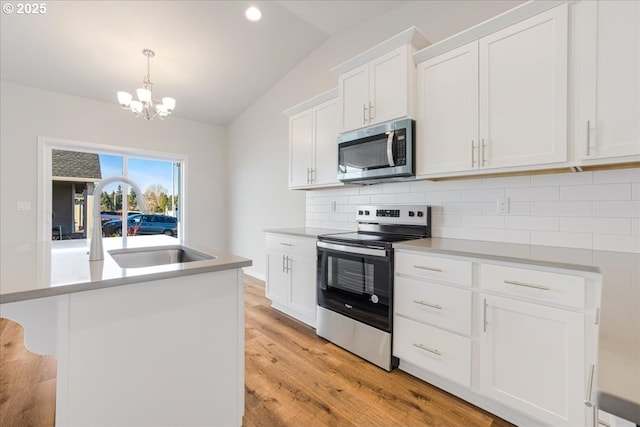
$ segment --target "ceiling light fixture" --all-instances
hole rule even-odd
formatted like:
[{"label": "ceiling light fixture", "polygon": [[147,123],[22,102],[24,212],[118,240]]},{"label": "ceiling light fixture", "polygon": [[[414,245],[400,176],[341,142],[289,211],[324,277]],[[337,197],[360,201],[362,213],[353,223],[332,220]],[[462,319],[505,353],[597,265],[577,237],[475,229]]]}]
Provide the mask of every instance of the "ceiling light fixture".
[{"label": "ceiling light fixture", "polygon": [[117,92],[118,101],[123,109],[130,110],[137,117],[141,116],[149,120],[157,117],[164,119],[173,112],[176,102],[174,98],[168,97],[163,97],[161,103],[152,99],[152,84],[150,80],[150,58],[154,57],[155,53],[149,49],[145,49],[141,52],[147,57],[147,73],[143,80],[143,87],[136,90],[137,98],[135,101],[130,93],[122,91]]},{"label": "ceiling light fixture", "polygon": [[261,10],[254,6],[252,6],[245,10],[245,17],[250,21],[255,22],[260,20],[262,16]]}]

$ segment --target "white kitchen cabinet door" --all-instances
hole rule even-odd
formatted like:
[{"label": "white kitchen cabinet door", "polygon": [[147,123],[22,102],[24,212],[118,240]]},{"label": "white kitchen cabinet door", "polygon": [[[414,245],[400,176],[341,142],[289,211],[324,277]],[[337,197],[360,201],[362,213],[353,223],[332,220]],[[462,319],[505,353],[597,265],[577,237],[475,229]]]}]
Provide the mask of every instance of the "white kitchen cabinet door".
[{"label": "white kitchen cabinet door", "polygon": [[288,304],[288,298],[290,277],[287,271],[287,259],[283,253],[269,251],[267,254],[266,297],[275,302],[283,304]]},{"label": "white kitchen cabinet door", "polygon": [[291,287],[290,294],[290,305],[298,314],[296,317],[308,324],[315,326],[316,307],[317,303],[316,291],[317,287],[316,282],[316,272],[317,270],[315,258],[295,257],[290,262]]},{"label": "white kitchen cabinet door", "polygon": [[518,23],[479,40],[480,74],[480,168],[493,168],[563,162],[567,161],[567,117],[568,5],[564,4]]},{"label": "white kitchen cabinet door", "polygon": [[480,387],[483,394],[553,426],[571,426],[586,425],[586,411],[584,400],[586,391],[584,315],[576,312],[548,307],[505,298],[483,295],[485,322],[480,342],[481,355],[480,372]]},{"label": "white kitchen cabinet door", "polygon": [[291,117],[289,121],[290,160],[289,171],[289,187],[307,186],[310,182],[311,172],[313,165],[313,119],[311,110],[308,110]]},{"label": "white kitchen cabinet door", "polygon": [[418,78],[418,114],[416,158],[417,175],[433,173],[463,171],[478,167],[478,42],[473,42],[419,64],[417,72]]},{"label": "white kitchen cabinet door", "polygon": [[337,134],[337,100],[334,99],[322,104],[313,109],[314,135],[314,145],[315,151],[314,168],[312,176],[314,185],[326,185],[338,183],[337,176]]},{"label": "white kitchen cabinet door", "polygon": [[640,1],[590,1],[581,3],[583,36],[581,53],[582,63],[578,77],[581,81],[581,92],[582,98],[578,126],[577,152],[583,160],[618,157],[623,162],[625,156],[640,156]]},{"label": "white kitchen cabinet door", "polygon": [[408,115],[409,109],[409,90],[408,47],[402,46],[370,62],[369,67],[369,95],[370,103],[369,120],[367,124],[374,124],[383,122]]},{"label": "white kitchen cabinet door", "polygon": [[369,64],[365,64],[339,76],[339,91],[340,95],[339,116],[339,128],[340,132],[344,132],[366,126],[369,122]]}]

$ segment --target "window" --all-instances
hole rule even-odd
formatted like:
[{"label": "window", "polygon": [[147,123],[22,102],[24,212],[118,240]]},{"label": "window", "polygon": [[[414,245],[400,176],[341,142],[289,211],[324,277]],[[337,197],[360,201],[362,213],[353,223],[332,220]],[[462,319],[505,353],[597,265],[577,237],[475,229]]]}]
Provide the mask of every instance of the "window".
[{"label": "window", "polygon": [[[94,220],[93,215],[95,203],[99,204],[100,218],[104,238],[135,235],[166,234],[181,239],[184,228],[182,217],[184,175],[186,156],[169,155],[162,153],[143,152],[87,143],[61,141],[48,138],[40,138],[40,180],[43,189],[40,195],[44,209],[39,209],[43,221],[39,230],[39,240],[80,239],[90,238]],[[107,185],[96,195],[95,188],[103,179],[120,176],[125,177],[138,184],[143,194],[137,194],[127,183],[117,181]],[[134,217],[141,212],[138,202],[139,197],[144,197],[149,210],[145,216]],[[138,224],[133,224],[137,218]]]}]

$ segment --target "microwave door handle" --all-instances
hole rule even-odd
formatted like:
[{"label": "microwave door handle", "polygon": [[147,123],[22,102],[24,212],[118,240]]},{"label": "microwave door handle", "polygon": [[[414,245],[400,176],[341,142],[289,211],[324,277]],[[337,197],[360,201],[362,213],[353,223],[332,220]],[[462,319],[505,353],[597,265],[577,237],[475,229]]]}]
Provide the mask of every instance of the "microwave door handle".
[{"label": "microwave door handle", "polygon": [[395,164],[393,156],[393,143],[395,132],[391,131],[388,133],[387,144],[387,156],[390,168],[395,166]]}]

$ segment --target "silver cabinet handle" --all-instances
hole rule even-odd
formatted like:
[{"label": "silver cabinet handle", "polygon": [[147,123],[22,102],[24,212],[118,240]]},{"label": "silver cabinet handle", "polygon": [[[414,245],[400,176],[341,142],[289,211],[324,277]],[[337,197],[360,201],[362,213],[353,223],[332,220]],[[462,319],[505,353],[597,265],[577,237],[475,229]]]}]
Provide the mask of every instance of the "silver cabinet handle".
[{"label": "silver cabinet handle", "polygon": [[286,263],[285,258],[286,258],[285,255],[282,255],[282,271],[283,273],[287,272],[285,270],[285,261]]},{"label": "silver cabinet handle", "polygon": [[429,352],[438,356],[442,356],[442,354],[439,350],[430,348],[425,346],[421,344],[415,344],[414,342],[413,346]]},{"label": "silver cabinet handle", "polygon": [[307,180],[306,178],[307,184],[310,184],[310,168],[307,168]]},{"label": "silver cabinet handle", "polygon": [[393,156],[393,141],[395,133],[394,131],[390,131],[388,132],[387,141],[387,157],[388,163],[390,167],[394,167],[396,165],[395,164]]},{"label": "silver cabinet handle", "polygon": [[542,285],[526,283],[524,282],[514,281],[508,280],[504,280],[504,283],[507,284],[518,286],[531,288],[548,291],[550,290],[550,288]]},{"label": "silver cabinet handle", "polygon": [[293,244],[281,242],[280,245],[286,246],[289,247],[295,246]]},{"label": "silver cabinet handle", "polygon": [[368,110],[369,122],[373,121],[373,120],[375,116],[376,115],[372,114],[374,108],[372,104],[370,100],[369,102],[369,108]]},{"label": "silver cabinet handle", "polygon": [[366,104],[363,104],[363,124],[366,124],[368,120],[367,117],[368,116],[367,112],[368,108],[367,109]]},{"label": "silver cabinet handle", "polygon": [[593,387],[594,374],[595,368],[594,364],[591,364],[590,367],[589,380],[586,393],[585,402],[584,402],[587,407],[592,407],[593,405],[591,398]]},{"label": "silver cabinet handle", "polygon": [[483,332],[485,332],[486,334],[487,328],[487,306],[488,306],[486,298],[484,299],[483,312]]},{"label": "silver cabinet handle", "polygon": [[587,146],[586,147],[586,155],[587,157],[590,156],[590,120],[587,120],[586,125],[586,142]]},{"label": "silver cabinet handle", "polygon": [[482,145],[481,158],[482,158],[481,162],[483,167],[485,166],[486,162],[486,155],[485,148],[487,147],[487,143],[485,143],[484,137],[481,141]]},{"label": "silver cabinet handle", "polygon": [[440,310],[442,310],[442,306],[441,306],[437,304],[430,303],[420,300],[413,300],[414,303],[425,306]]},{"label": "silver cabinet handle", "polygon": [[315,183],[316,179],[316,172],[315,168],[311,168],[311,179],[312,183]]},{"label": "silver cabinet handle", "polygon": [[438,268],[433,268],[424,266],[414,265],[414,268],[431,271],[438,272],[443,272],[443,270]]},{"label": "silver cabinet handle", "polygon": [[287,256],[286,265],[286,270],[287,273],[291,271],[291,266],[292,258],[291,258]]},{"label": "silver cabinet handle", "polygon": [[476,162],[475,157],[475,150],[476,148],[474,140],[471,140],[471,152],[472,168],[474,167]]}]

